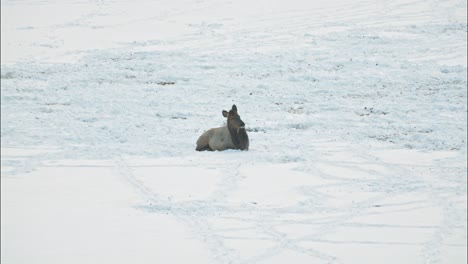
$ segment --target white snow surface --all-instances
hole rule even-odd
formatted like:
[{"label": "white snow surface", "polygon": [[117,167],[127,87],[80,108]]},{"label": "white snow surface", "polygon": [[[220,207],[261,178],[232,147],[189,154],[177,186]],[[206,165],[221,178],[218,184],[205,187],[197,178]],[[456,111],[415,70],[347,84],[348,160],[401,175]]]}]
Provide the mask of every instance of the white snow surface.
[{"label": "white snow surface", "polygon": [[[467,2],[463,0],[435,0],[389,1],[345,0],[231,1],[225,0],[95,1],[3,0],[1,6],[1,263],[421,263],[467,263]],[[250,151],[195,152],[195,142],[204,130],[225,124],[221,111],[235,104],[250,136]]]}]

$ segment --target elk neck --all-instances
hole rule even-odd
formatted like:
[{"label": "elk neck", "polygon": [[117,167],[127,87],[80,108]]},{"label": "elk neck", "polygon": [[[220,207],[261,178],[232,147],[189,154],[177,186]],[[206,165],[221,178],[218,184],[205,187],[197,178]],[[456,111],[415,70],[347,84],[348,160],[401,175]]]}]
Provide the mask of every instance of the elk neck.
[{"label": "elk neck", "polygon": [[230,133],[233,144],[239,149],[243,149],[247,148],[245,147],[248,141],[248,137],[245,128],[241,129],[238,129],[231,127],[228,125],[228,129]]}]

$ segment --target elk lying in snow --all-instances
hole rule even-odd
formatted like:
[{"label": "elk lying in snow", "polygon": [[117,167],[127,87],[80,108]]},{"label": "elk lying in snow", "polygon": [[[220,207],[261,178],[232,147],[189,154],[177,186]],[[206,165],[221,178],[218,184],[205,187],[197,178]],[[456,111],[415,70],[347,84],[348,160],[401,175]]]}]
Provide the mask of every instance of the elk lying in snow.
[{"label": "elk lying in snow", "polygon": [[227,118],[227,126],[216,128],[210,129],[201,135],[197,141],[197,145],[196,150],[201,151],[207,150],[212,151],[216,150],[220,151],[228,149],[233,149],[248,150],[249,146],[249,141],[244,122],[240,118],[237,112],[237,108],[234,104],[229,112],[222,110],[222,115]]}]

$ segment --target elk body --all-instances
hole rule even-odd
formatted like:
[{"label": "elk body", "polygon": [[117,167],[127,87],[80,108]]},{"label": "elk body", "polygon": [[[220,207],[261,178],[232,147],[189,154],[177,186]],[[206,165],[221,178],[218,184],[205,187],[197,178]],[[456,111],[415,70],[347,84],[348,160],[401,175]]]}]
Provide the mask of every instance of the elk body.
[{"label": "elk body", "polygon": [[233,149],[248,150],[249,146],[249,141],[244,122],[240,118],[237,111],[237,108],[234,104],[229,112],[222,110],[222,115],[227,118],[227,125],[223,127],[215,128],[210,129],[204,133],[198,138],[197,142],[196,151],[202,151],[206,150],[213,151],[217,150],[220,151],[228,149]]}]

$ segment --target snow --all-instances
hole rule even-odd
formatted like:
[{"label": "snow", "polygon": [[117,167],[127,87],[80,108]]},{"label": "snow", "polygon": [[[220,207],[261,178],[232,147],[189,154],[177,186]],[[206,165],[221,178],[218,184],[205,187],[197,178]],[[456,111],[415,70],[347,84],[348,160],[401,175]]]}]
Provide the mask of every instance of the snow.
[{"label": "snow", "polygon": [[[6,0],[1,2],[1,263],[443,263],[467,263],[467,2],[459,0],[435,1],[335,1],[245,1],[183,0],[173,1],[22,1]],[[235,103],[250,135],[250,151],[195,152],[195,141],[205,130],[225,124],[220,111],[228,109]]]}]

